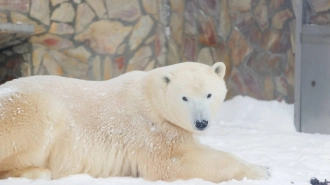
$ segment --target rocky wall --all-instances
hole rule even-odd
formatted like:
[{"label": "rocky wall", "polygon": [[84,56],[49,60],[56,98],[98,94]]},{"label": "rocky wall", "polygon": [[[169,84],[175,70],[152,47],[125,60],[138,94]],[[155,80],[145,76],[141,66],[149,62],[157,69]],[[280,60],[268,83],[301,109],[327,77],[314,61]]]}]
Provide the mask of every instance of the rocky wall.
[{"label": "rocky wall", "polygon": [[226,80],[228,85],[228,99],[239,94],[265,100],[284,100],[289,103],[293,103],[294,85],[294,58],[295,18],[292,5],[290,0],[127,0],[0,0],[0,22],[22,22],[29,23],[35,26],[35,35],[31,37],[29,51],[26,55],[28,62],[22,66],[23,75],[49,74],[93,80],[106,80],[132,70],[148,70],[161,66],[187,61],[203,62],[210,65],[217,61],[223,61],[227,66]]},{"label": "rocky wall", "polygon": [[258,99],[269,100],[284,100],[289,103],[293,103],[294,99],[294,57],[295,35],[295,18],[292,5],[290,0],[189,0],[170,0],[171,10],[170,22],[171,34],[168,43],[168,53],[167,58],[169,63],[176,63],[182,61],[199,61],[210,65],[217,61],[222,61],[226,64],[227,68],[226,80],[229,91],[227,99],[239,94],[250,96]]},{"label": "rocky wall", "polygon": [[164,29],[166,21],[162,21],[162,12],[161,8],[162,4],[162,0],[51,0],[0,0],[0,22],[10,22],[15,23],[20,22],[29,23],[35,26],[35,35],[30,38],[31,48],[31,57],[27,75],[56,75],[93,80],[106,80],[132,70],[149,70],[155,67],[166,65],[165,56],[166,51]]}]

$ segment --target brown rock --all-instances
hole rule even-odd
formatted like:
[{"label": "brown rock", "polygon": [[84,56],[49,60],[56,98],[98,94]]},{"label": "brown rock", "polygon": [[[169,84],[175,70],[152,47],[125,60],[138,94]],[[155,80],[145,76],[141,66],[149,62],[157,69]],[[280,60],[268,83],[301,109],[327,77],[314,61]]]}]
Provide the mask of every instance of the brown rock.
[{"label": "brown rock", "polygon": [[168,44],[169,50],[167,56],[167,60],[166,64],[169,65],[175,64],[180,62],[179,49],[177,45],[174,41],[170,40],[169,39]]},{"label": "brown rock", "polygon": [[280,75],[283,71],[284,70],[282,66],[284,66],[285,60],[285,58],[284,57],[280,55],[276,55],[265,52],[254,52],[250,58],[247,63],[247,66],[254,70],[257,74],[264,75]]},{"label": "brown rock", "polygon": [[86,0],[86,1],[93,9],[97,16],[101,19],[105,17],[106,15],[106,10],[105,5],[103,0]]},{"label": "brown rock", "polygon": [[119,22],[112,22],[105,20],[99,20],[101,21],[94,22],[90,25],[88,29],[76,36],[75,39],[82,42],[87,40],[90,47],[95,51],[100,54],[114,54],[116,50],[117,47],[122,43],[125,38],[130,32],[133,28],[129,26],[124,26]]},{"label": "brown rock", "polygon": [[208,48],[206,47],[204,48],[199,52],[198,57],[198,62],[199,62],[209,65],[213,65],[215,63],[214,58],[214,57],[211,50],[212,50],[212,48]]},{"label": "brown rock", "polygon": [[45,35],[37,36],[32,36],[30,40],[30,42],[35,43],[41,44],[53,49],[58,49],[56,50],[72,47],[73,45],[73,43],[69,40],[63,38],[50,34],[43,34]]},{"label": "brown rock", "polygon": [[140,11],[139,1],[125,0],[106,0],[106,4],[109,16],[109,18],[118,18],[125,21],[134,21],[138,19],[141,15],[141,9]]},{"label": "brown rock", "polygon": [[62,67],[54,60],[48,52],[45,52],[43,56],[43,65],[46,69],[48,73],[48,74],[53,75],[64,76],[64,71]]},{"label": "brown rock", "polygon": [[119,55],[122,55],[124,52],[126,48],[126,44],[122,43],[124,44],[122,44],[117,48],[117,52],[115,52]]},{"label": "brown rock", "polygon": [[157,14],[158,12],[158,6],[157,1],[153,0],[142,0],[142,4],[145,11],[149,14]]},{"label": "brown rock", "polygon": [[328,11],[330,8],[330,1],[328,0],[309,0],[309,1],[313,8],[315,12],[321,12]]},{"label": "brown rock", "polygon": [[71,25],[64,23],[59,23],[53,22],[50,27],[49,32],[50,33],[56,34],[59,35],[72,34],[74,33],[74,29]]},{"label": "brown rock", "polygon": [[129,40],[130,49],[133,50],[134,50],[141,44],[143,40],[147,37],[151,30],[154,25],[154,23],[152,19],[151,19],[149,15],[145,15],[147,16],[142,16],[135,26],[134,27],[131,36]]},{"label": "brown rock", "polygon": [[88,5],[87,3],[83,3],[79,5],[78,6],[76,16],[75,28],[77,33],[81,32],[81,31],[85,30],[85,29],[92,21],[95,17],[95,15],[92,10]]},{"label": "brown rock", "polygon": [[278,93],[284,96],[287,96],[288,94],[288,90],[287,92],[288,86],[286,79],[282,76],[277,76],[276,78],[275,76],[275,81],[276,89]]},{"label": "brown rock", "polygon": [[51,17],[51,20],[53,20],[61,22],[72,22],[75,16],[75,11],[71,3],[62,3],[59,7],[54,10]]},{"label": "brown rock", "polygon": [[188,1],[186,6],[187,6],[185,11],[184,12],[185,22],[184,20],[185,34],[190,35],[196,35],[197,33],[197,25],[196,21],[197,13],[197,9],[194,2],[192,1]]},{"label": "brown rock", "polygon": [[233,68],[230,75],[229,82],[233,81],[232,82],[234,83],[229,83],[229,86],[231,90],[230,89],[231,93],[232,94],[236,94],[245,95],[245,90],[244,83],[241,77],[240,76],[240,72],[235,68]]},{"label": "brown rock", "polygon": [[145,46],[141,48],[140,48],[129,61],[129,63],[126,70],[128,73],[128,71],[139,70],[143,70],[146,66],[150,60],[151,54],[152,56],[152,51],[150,47],[149,46]]},{"label": "brown rock", "polygon": [[235,19],[236,19],[236,16],[240,14],[239,13],[243,12],[247,12],[251,10],[251,0],[229,0],[228,3],[231,17]]},{"label": "brown rock", "polygon": [[294,83],[295,77],[294,79],[295,71],[295,58],[292,52],[292,50],[288,50],[287,55],[287,60],[288,58],[287,64],[285,70],[285,76],[287,81],[290,85],[294,87]]},{"label": "brown rock", "polygon": [[153,60],[149,62],[145,68],[144,71],[149,71],[153,69],[154,69],[155,63],[156,63],[155,60]]},{"label": "brown rock", "polygon": [[293,14],[290,10],[286,9],[282,11],[281,11],[276,14],[275,15],[272,20],[272,27],[276,29],[282,29],[285,22],[293,16]]},{"label": "brown rock", "polygon": [[95,56],[92,60],[92,69],[93,67],[92,72],[93,72],[92,79],[93,80],[99,81],[102,80],[101,73],[101,61],[99,56]]},{"label": "brown rock", "polygon": [[271,18],[278,10],[286,0],[269,0],[269,14]]},{"label": "brown rock", "polygon": [[200,1],[195,1],[198,2],[200,7],[204,14],[211,16],[217,16],[217,0],[204,0]]},{"label": "brown rock", "polygon": [[182,15],[177,13],[172,13],[171,16],[170,26],[171,30],[171,35],[177,44],[180,46],[182,45],[182,41],[183,29],[182,27],[184,23],[184,20]]},{"label": "brown rock", "polygon": [[64,54],[66,54],[68,56],[79,60],[79,61],[87,63],[89,58],[91,55],[91,53],[90,53],[86,50],[84,46],[79,46],[79,47],[71,49],[65,50],[64,49]]},{"label": "brown rock", "polygon": [[47,25],[51,24],[50,23],[50,19],[49,15],[50,15],[49,1],[41,0],[31,0],[31,3],[30,16],[38,20],[44,24]]},{"label": "brown rock", "polygon": [[228,48],[230,49],[231,53],[231,57],[234,65],[237,66],[243,62],[246,56],[248,56],[253,50],[252,48],[249,44],[245,39],[241,33],[236,29],[235,29],[229,39],[228,44]]},{"label": "brown rock", "polygon": [[269,24],[268,19],[268,10],[266,0],[260,0],[257,5],[254,11],[254,12],[256,19],[257,22],[261,30],[262,31],[263,31],[268,28]]},{"label": "brown rock", "polygon": [[12,11],[11,13],[10,11],[11,18],[13,23],[23,22],[26,23],[31,24],[33,25],[35,30],[35,34],[39,34],[45,32],[46,30],[44,25],[40,25],[38,24],[34,21],[30,19],[26,16],[23,14],[17,13]]},{"label": "brown rock", "polygon": [[290,39],[292,48],[292,52],[295,53],[296,45],[296,22],[297,21],[293,20],[289,23],[290,31]]},{"label": "brown rock", "polygon": [[0,10],[5,10],[16,11],[24,13],[28,13],[30,9],[30,0],[0,0]]},{"label": "brown rock", "polygon": [[246,36],[246,37],[250,35],[252,31],[251,28],[255,26],[255,20],[251,12],[245,12],[247,13],[242,13],[237,16],[235,20],[235,24],[238,29],[242,34]]},{"label": "brown rock", "polygon": [[104,59],[103,64],[103,80],[108,80],[112,78],[112,75],[113,65],[112,61],[108,56]]},{"label": "brown rock", "polygon": [[183,46],[183,59],[181,60],[186,61],[194,61],[196,60],[197,46],[196,40],[197,39],[188,37],[184,39]]},{"label": "brown rock", "polygon": [[49,52],[52,57],[63,69],[66,73],[66,77],[67,76],[78,78],[86,78],[88,71],[89,66],[88,65],[87,63],[80,62],[77,60],[73,58],[63,54],[55,50],[50,50]]},{"label": "brown rock", "polygon": [[170,0],[170,3],[172,11],[176,12],[177,13],[182,14],[184,11],[184,7],[185,3],[184,0]]},{"label": "brown rock", "polygon": [[114,61],[113,73],[113,77],[116,77],[124,73],[124,70],[126,67],[125,57],[123,56],[121,56],[117,58]]},{"label": "brown rock", "polygon": [[0,23],[7,23],[8,21],[6,13],[2,12],[0,12]]},{"label": "brown rock", "polygon": [[264,76],[264,99],[267,100],[273,100],[274,98],[274,89],[275,89],[273,81],[271,77],[270,76],[266,76],[265,78]]},{"label": "brown rock", "polygon": [[263,90],[262,86],[258,83],[258,78],[256,74],[251,72],[251,71],[247,69],[244,69],[240,71],[240,75],[244,84],[245,88],[246,95],[247,95],[254,98],[259,99],[263,99]]},{"label": "brown rock", "polygon": [[157,63],[159,67],[162,67],[166,65],[166,61],[167,59],[166,58],[166,54],[165,53],[158,56],[157,57]]},{"label": "brown rock", "polygon": [[232,27],[232,22],[229,15],[228,8],[228,0],[224,0],[220,1],[220,9],[221,7],[220,14],[220,22],[218,30],[218,35],[223,38],[222,39],[226,41],[231,31]]},{"label": "brown rock", "polygon": [[328,13],[319,13],[310,17],[310,24],[323,25],[325,25],[330,24],[330,12],[326,12]]},{"label": "brown rock", "polygon": [[150,44],[150,43],[155,41],[156,36],[154,35],[151,36],[147,39],[146,40],[144,43],[146,44]]},{"label": "brown rock", "polygon": [[34,44],[33,48],[34,47],[35,48],[32,53],[32,60],[33,70],[33,74],[39,74],[39,71],[41,63],[45,50],[46,49],[42,46],[38,46],[38,47]]},{"label": "brown rock", "polygon": [[215,30],[214,21],[213,19],[209,17],[210,18],[203,19],[201,23],[200,21],[199,32],[199,41],[203,44],[209,46],[216,46],[217,44],[217,35]]},{"label": "brown rock", "polygon": [[273,30],[268,30],[264,35],[262,39],[262,43],[261,47],[266,50],[268,50],[274,53],[283,53],[287,51],[290,47],[290,33],[286,30],[277,31]]},{"label": "brown rock", "polygon": [[52,6],[56,6],[56,5],[61,3],[65,1],[69,1],[67,0],[51,0],[51,2]]}]

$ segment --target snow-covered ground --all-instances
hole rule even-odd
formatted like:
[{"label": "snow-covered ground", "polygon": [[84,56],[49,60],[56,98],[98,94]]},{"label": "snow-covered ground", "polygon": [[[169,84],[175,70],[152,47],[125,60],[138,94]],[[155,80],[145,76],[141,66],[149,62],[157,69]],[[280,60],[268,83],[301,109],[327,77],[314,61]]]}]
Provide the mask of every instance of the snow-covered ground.
[{"label": "snow-covered ground", "polygon": [[[271,169],[271,178],[267,180],[258,181],[248,180],[223,182],[222,185],[265,185],[308,185],[310,177],[317,177],[319,180],[330,179],[330,135],[311,134],[297,133],[294,128],[293,121],[293,105],[289,105],[273,101],[260,101],[247,97],[235,97],[234,99],[226,102],[222,105],[216,118],[213,124],[205,134],[200,137],[201,142],[214,148],[232,153],[250,162],[270,167]],[[159,185],[168,184],[196,184],[201,185],[214,183],[204,181],[200,179],[194,179],[187,181],[177,181],[170,183],[160,181],[156,182],[148,182],[140,178],[136,179],[132,178],[118,178],[96,179],[90,177],[86,175],[76,175],[53,181],[33,181],[25,179],[9,179],[0,181],[0,185],[87,185],[91,184],[96,185],[110,185],[114,184],[118,185],[131,184],[135,185],[150,184],[155,184]]]}]

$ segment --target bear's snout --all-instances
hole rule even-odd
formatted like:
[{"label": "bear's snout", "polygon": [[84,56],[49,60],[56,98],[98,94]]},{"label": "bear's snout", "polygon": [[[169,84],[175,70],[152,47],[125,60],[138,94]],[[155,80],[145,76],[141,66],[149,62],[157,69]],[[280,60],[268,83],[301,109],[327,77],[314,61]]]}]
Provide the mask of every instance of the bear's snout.
[{"label": "bear's snout", "polygon": [[204,130],[208,125],[208,121],[206,120],[200,120],[202,121],[198,120],[195,122],[195,127],[199,130]]}]

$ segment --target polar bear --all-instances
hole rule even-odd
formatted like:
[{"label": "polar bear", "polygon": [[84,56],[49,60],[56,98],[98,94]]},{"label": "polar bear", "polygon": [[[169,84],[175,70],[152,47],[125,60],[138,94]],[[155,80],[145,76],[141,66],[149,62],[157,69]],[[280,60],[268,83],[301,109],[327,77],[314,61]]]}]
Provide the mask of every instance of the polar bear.
[{"label": "polar bear", "polygon": [[268,177],[268,172],[266,168],[248,163],[228,153],[223,152],[204,146],[197,141],[194,136],[209,127],[210,122],[218,107],[224,100],[226,93],[226,86],[224,81],[225,65],[221,62],[216,63],[212,66],[193,62],[186,62],[154,69],[148,72],[136,71],[130,72],[113,79],[105,81],[89,81],[53,76],[36,76],[22,78],[8,82],[0,86],[0,178],[16,177],[52,179],[56,179],[75,174],[87,174],[96,178],[100,177],[127,176],[140,177],[152,181],[161,180],[166,181],[185,180],[195,178],[199,178],[216,183],[233,179],[241,180],[245,177],[252,179],[263,179]]}]

